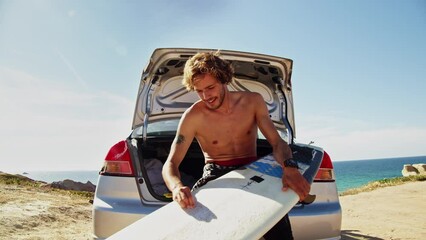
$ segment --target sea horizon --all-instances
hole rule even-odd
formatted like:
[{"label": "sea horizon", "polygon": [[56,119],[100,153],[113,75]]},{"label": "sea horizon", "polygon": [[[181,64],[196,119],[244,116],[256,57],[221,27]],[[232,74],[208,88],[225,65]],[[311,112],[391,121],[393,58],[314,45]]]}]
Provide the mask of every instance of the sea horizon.
[{"label": "sea horizon", "polygon": [[[360,187],[370,182],[390,178],[398,177],[402,176],[401,170],[402,171],[404,164],[413,164],[422,163],[426,164],[426,156],[414,156],[410,157],[383,158],[373,159],[352,160],[336,161],[333,162],[337,188],[339,193],[343,192],[349,189]],[[0,169],[0,171],[12,174],[19,174],[35,180],[42,181],[49,183],[68,179],[79,182],[85,183],[89,181],[93,184],[97,185],[99,170],[63,170],[59,171],[51,170],[41,171],[43,170],[25,171],[4,171]]]}]

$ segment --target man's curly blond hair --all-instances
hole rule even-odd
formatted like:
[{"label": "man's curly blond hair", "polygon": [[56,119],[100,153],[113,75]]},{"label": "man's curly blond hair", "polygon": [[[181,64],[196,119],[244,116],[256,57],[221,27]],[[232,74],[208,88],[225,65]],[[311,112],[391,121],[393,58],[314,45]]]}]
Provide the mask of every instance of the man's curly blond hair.
[{"label": "man's curly blond hair", "polygon": [[209,74],[219,80],[223,84],[227,84],[232,82],[233,75],[234,71],[230,63],[224,60],[219,57],[219,51],[214,53],[212,52],[208,52],[198,53],[186,61],[182,83],[187,89],[189,91],[194,91],[194,80],[195,78],[205,74]]}]

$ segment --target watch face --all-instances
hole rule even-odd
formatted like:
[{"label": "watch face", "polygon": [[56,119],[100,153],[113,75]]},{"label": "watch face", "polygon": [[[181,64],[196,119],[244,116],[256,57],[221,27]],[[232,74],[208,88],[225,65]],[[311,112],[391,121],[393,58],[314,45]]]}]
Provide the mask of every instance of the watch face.
[{"label": "watch face", "polygon": [[292,159],[287,159],[289,160],[284,161],[284,165],[285,167],[289,167],[298,168],[298,165],[296,161]]}]

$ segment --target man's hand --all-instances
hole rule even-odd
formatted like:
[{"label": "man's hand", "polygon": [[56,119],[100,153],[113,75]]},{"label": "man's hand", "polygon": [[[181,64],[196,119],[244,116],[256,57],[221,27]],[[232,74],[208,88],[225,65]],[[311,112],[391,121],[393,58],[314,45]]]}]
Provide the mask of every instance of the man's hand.
[{"label": "man's hand", "polygon": [[287,191],[289,187],[290,188],[296,192],[300,199],[300,201],[303,201],[305,197],[309,194],[310,190],[310,185],[297,169],[297,168],[286,167],[283,174],[282,179],[283,186],[282,191]]},{"label": "man's hand", "polygon": [[189,187],[185,186],[176,186],[173,190],[172,192],[173,196],[173,200],[177,202],[182,208],[194,208],[195,206],[195,200],[191,192]]}]

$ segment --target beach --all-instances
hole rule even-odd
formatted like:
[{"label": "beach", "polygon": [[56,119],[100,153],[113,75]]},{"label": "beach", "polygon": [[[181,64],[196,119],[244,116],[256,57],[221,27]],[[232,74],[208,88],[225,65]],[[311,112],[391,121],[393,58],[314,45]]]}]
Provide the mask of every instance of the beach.
[{"label": "beach", "polygon": [[[0,210],[1,214],[0,229],[0,239],[91,239],[92,224],[91,217],[91,203],[87,197],[69,194],[65,191],[55,191],[41,188],[0,183]],[[344,196],[340,198],[343,211],[342,234],[342,239],[426,239],[426,233],[426,196],[425,192],[426,186],[426,181],[420,182],[411,182],[396,186],[380,188],[373,191]]]},{"label": "beach", "polygon": [[340,200],[343,211],[342,230],[342,239],[426,239],[426,181],[420,182],[410,182],[402,185],[380,188],[370,192],[362,192],[355,195],[341,196]]}]

